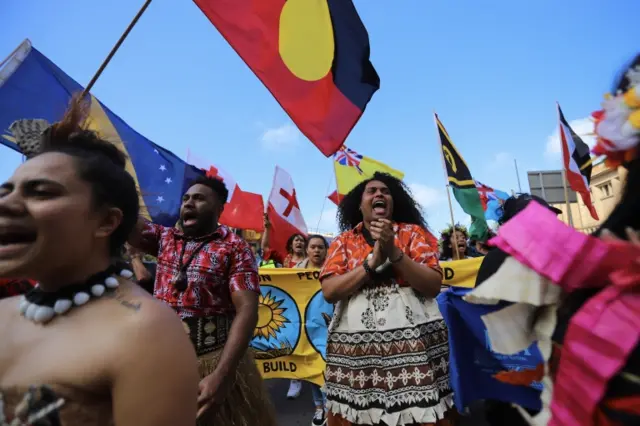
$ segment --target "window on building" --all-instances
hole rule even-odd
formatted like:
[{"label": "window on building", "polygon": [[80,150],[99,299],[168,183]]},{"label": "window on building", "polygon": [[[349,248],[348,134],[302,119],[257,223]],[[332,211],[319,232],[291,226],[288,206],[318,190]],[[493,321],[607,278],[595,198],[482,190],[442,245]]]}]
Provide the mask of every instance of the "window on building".
[{"label": "window on building", "polygon": [[598,185],[598,189],[600,190],[600,194],[602,199],[607,198],[613,196],[613,187],[611,181],[608,181],[601,185]]}]

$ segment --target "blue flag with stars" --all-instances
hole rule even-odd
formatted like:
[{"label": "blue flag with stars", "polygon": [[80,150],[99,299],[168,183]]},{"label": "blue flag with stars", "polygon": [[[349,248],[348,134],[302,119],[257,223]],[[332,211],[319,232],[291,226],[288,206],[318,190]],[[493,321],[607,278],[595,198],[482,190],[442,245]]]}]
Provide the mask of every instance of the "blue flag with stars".
[{"label": "blue flag with stars", "polygon": [[[141,213],[153,222],[167,226],[174,226],[178,220],[182,196],[192,181],[205,173],[182,160],[171,152],[155,144],[138,133],[94,97],[90,96],[90,113],[86,124],[88,128],[97,132],[103,138],[118,146],[128,157],[127,171],[133,176],[141,194]],[[51,123],[61,119],[73,95],[84,90],[81,86],[35,48],[27,40],[21,44],[0,70],[0,143],[14,150],[20,152],[8,128],[16,120],[28,118],[44,119]]]}]

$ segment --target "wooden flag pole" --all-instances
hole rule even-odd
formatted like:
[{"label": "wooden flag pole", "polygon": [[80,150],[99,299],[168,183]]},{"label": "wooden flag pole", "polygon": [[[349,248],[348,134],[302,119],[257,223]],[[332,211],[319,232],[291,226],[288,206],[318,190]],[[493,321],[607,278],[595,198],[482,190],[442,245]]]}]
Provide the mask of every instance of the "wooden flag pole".
[{"label": "wooden flag pole", "polygon": [[82,97],[89,93],[96,82],[122,44],[148,7],[152,0],[146,0],[144,4],[130,23],[110,52],[99,68],[82,93]]},{"label": "wooden flag pole", "polygon": [[[450,188],[444,154],[442,147],[442,142],[440,138],[440,132],[439,132],[437,115],[434,110],[434,120],[436,128],[438,139],[439,145],[439,149],[441,156],[442,164],[445,177],[445,188],[447,195],[451,221],[452,227],[452,235],[455,235],[455,224],[453,211],[451,198],[450,193]],[[457,259],[460,259],[460,255],[459,250],[457,244],[452,244],[452,247],[455,251]],[[444,240],[442,244],[447,244]]]}]

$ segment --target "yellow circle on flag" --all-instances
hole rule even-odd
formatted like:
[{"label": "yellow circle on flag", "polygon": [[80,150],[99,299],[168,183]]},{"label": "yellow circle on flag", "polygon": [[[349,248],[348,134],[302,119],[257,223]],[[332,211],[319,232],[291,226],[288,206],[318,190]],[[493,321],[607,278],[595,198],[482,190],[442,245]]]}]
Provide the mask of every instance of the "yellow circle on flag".
[{"label": "yellow circle on flag", "polygon": [[317,81],[326,76],[330,70],[333,62],[335,46],[332,22],[327,0],[287,0],[280,15],[279,39],[279,52],[287,68],[297,77],[306,81]]}]

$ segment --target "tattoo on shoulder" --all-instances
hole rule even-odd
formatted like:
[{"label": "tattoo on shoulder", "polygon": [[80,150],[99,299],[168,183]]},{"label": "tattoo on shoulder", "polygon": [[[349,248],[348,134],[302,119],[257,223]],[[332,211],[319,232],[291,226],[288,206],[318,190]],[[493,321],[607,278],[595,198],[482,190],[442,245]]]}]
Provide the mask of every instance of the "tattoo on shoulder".
[{"label": "tattoo on shoulder", "polygon": [[127,297],[120,288],[119,288],[114,291],[105,293],[105,297],[108,297],[114,299],[120,303],[124,307],[131,310],[138,312],[141,308],[141,302],[134,302],[128,299]]}]

